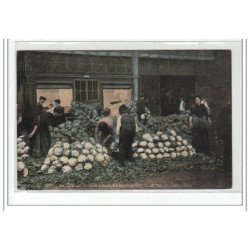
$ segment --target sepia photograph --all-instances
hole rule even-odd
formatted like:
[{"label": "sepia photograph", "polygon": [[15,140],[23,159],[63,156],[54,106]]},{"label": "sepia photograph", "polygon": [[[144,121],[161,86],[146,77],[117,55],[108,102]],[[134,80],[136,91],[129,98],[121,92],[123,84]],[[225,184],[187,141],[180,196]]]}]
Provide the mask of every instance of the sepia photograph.
[{"label": "sepia photograph", "polygon": [[181,49],[161,50],[157,49],[134,50],[65,50],[17,50],[15,55],[16,59],[16,124],[17,190],[149,190],[160,189],[164,190],[193,189],[232,189],[232,54],[230,49]]}]

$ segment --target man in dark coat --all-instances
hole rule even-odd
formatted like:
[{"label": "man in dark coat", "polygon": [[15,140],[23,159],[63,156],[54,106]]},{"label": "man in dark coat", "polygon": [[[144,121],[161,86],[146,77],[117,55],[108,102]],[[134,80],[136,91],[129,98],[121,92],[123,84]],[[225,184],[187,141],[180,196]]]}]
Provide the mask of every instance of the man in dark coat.
[{"label": "man in dark coat", "polygon": [[135,133],[139,131],[138,125],[137,124],[133,115],[129,114],[129,109],[124,104],[120,106],[119,111],[119,113],[122,115],[118,118],[117,122],[116,133],[118,137],[119,135],[119,160],[121,165],[124,166],[125,164],[125,160],[132,160],[132,144],[134,140],[135,136]]},{"label": "man in dark coat", "polygon": [[55,125],[58,125],[65,122],[66,120],[65,115],[65,111],[64,107],[61,106],[61,102],[60,99],[56,99],[54,102],[54,107],[57,107],[61,114],[60,116],[56,116],[55,119]]}]

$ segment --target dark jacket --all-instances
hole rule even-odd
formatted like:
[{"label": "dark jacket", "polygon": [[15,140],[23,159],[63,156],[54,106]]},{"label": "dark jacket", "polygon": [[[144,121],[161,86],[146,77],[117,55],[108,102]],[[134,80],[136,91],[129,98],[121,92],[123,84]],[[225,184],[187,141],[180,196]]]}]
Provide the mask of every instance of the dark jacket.
[{"label": "dark jacket", "polygon": [[146,113],[146,109],[144,100],[140,100],[140,98],[137,102],[137,107],[136,111],[138,115],[145,114]]}]

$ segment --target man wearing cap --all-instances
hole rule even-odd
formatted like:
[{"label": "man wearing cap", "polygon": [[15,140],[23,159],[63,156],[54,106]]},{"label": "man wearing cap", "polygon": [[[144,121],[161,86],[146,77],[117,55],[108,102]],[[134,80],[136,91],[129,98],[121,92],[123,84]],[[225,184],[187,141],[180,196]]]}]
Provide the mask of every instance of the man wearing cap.
[{"label": "man wearing cap", "polygon": [[43,96],[40,96],[38,103],[37,101],[36,110],[36,116],[38,116],[45,112],[45,109],[44,104],[46,100],[47,99]]},{"label": "man wearing cap", "polygon": [[55,99],[54,102],[54,107],[57,107],[61,114],[61,116],[57,116],[56,119],[56,124],[58,125],[65,122],[66,121],[65,118],[65,112],[64,114],[65,110],[64,107],[63,107],[59,104],[61,103],[60,99]]},{"label": "man wearing cap", "polygon": [[129,114],[130,110],[124,104],[119,107],[119,109],[120,117],[118,117],[116,129],[116,133],[119,138],[119,160],[121,165],[124,166],[125,164],[125,160],[132,160],[132,144],[134,140],[136,131],[137,132],[139,132],[139,129],[137,124],[133,115]]}]

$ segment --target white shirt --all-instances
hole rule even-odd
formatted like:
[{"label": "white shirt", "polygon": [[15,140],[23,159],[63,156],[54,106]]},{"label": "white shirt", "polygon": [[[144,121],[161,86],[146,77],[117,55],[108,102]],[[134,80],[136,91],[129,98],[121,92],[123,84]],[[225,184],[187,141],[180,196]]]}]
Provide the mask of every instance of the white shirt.
[{"label": "white shirt", "polygon": [[180,103],[179,110],[181,111],[185,111],[185,102],[182,100]]}]

